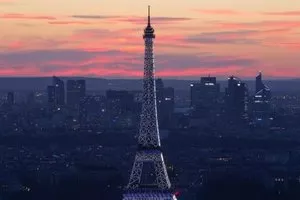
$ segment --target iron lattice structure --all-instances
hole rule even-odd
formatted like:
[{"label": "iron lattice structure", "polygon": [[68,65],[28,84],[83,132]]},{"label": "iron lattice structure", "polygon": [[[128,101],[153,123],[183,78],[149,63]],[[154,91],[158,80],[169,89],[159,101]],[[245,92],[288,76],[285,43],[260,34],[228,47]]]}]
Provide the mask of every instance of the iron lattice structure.
[{"label": "iron lattice structure", "polygon": [[[145,51],[144,63],[143,96],[143,100],[141,118],[138,142],[138,148],[128,184],[126,188],[126,191],[123,196],[123,200],[176,200],[176,196],[171,193],[171,184],[169,179],[164,161],[163,155],[160,148],[161,147],[158,124],[157,112],[156,97],[155,74],[154,60],[153,45],[153,41],[155,37],[154,30],[151,25],[150,20],[150,7],[148,7],[148,24],[144,31]],[[155,185],[151,187],[151,189],[145,187],[141,184],[141,180],[143,172],[143,168],[145,163],[153,164],[154,168],[154,173],[156,177]]]}]

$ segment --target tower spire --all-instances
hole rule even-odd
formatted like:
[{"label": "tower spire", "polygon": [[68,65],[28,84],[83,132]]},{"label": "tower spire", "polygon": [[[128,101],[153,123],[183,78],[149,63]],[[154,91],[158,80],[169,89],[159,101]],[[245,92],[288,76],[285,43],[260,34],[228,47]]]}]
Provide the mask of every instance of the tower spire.
[{"label": "tower spire", "polygon": [[148,5],[148,26],[152,25],[151,24],[150,11],[150,5]]},{"label": "tower spire", "polygon": [[151,23],[150,9],[150,5],[148,5],[148,23],[145,29],[144,30],[144,36],[142,37],[147,38],[155,38],[153,26],[152,28]]}]

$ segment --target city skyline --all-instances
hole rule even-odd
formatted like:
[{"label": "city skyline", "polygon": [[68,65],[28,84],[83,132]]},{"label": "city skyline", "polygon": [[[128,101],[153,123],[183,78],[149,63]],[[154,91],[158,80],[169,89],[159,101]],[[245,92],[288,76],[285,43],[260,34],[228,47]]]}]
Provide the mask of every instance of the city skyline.
[{"label": "city skyline", "polygon": [[85,3],[66,1],[63,4],[56,0],[49,2],[40,2],[36,0],[29,0],[25,2],[18,0],[0,0],[0,20],[3,27],[0,35],[2,39],[0,47],[0,76],[78,76],[112,78],[142,78],[143,70],[143,44],[140,39],[146,20],[146,9],[148,4],[152,5],[153,26],[158,34],[155,45],[157,74],[161,78],[190,79],[197,79],[201,76],[216,76],[221,79],[233,75],[248,79],[255,76],[261,70],[266,78],[296,78],[300,76],[299,59],[297,55],[300,49],[299,36],[300,20],[296,20],[300,14],[300,3],[287,4],[277,2],[256,0],[249,2],[244,2],[224,0],[216,0],[208,2],[200,2],[192,0],[177,3],[168,1],[162,2],[155,0],[140,2],[105,1],[99,2],[92,0]]}]

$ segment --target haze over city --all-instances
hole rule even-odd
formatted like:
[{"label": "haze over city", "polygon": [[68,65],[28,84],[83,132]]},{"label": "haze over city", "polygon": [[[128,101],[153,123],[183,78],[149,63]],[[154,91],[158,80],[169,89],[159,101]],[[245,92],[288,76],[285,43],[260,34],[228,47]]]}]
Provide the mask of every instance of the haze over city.
[{"label": "haze over city", "polygon": [[188,79],[197,79],[201,76],[211,75],[224,78],[234,74],[242,78],[248,79],[254,76],[258,71],[262,71],[266,79],[289,78],[296,78],[300,76],[299,42],[300,14],[300,2],[296,1],[291,2],[267,0],[240,1],[236,0],[222,0],[200,1],[196,0],[174,1],[165,1],[153,0],[143,1],[97,0],[75,1],[67,0],[63,1],[55,0],[50,1],[30,0],[0,0],[0,19],[1,29],[0,36],[1,40],[0,49],[0,76],[10,77],[29,76],[79,76],[113,78],[142,78],[143,68],[143,42],[141,38],[141,32],[144,28],[145,13],[148,4],[152,5],[152,23],[158,35],[155,42],[157,76],[165,78]]}]

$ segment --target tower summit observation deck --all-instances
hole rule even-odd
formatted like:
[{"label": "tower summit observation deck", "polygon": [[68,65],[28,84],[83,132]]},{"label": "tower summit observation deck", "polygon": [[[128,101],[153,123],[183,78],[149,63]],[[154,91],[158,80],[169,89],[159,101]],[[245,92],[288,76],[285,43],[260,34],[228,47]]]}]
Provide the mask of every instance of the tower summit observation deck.
[{"label": "tower summit observation deck", "polygon": [[154,60],[153,45],[153,41],[155,38],[154,30],[151,25],[150,6],[148,6],[148,22],[147,26],[144,30],[145,54],[144,60],[143,97],[142,109],[138,142],[138,148],[136,154],[135,159],[126,190],[123,196],[123,200],[177,200],[171,189],[171,184],[167,172],[161,148],[158,123],[157,112],[156,93]]},{"label": "tower summit observation deck", "polygon": [[155,38],[154,29],[151,25],[150,9],[150,6],[148,6],[148,22],[147,26],[144,31],[144,37],[143,35],[144,40],[146,38],[153,38],[153,39]]}]

